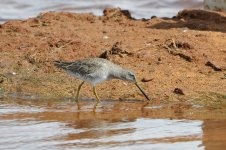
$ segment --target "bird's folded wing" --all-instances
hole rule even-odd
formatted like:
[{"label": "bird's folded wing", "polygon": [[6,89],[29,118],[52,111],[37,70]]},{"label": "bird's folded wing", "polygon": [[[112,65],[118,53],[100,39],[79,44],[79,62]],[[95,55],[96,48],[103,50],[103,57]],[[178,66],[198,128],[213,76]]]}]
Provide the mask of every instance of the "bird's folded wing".
[{"label": "bird's folded wing", "polygon": [[67,70],[72,72],[77,73],[81,75],[97,74],[96,73],[97,71],[101,69],[101,65],[97,63],[93,63],[83,62],[77,61],[79,62],[75,62],[70,64],[66,66]]}]

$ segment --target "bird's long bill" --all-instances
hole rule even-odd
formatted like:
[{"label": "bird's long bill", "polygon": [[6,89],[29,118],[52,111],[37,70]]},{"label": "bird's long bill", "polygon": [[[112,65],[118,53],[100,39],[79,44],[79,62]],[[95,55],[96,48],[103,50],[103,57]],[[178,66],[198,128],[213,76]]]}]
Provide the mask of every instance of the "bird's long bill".
[{"label": "bird's long bill", "polygon": [[139,86],[137,82],[135,82],[135,84],[146,98],[146,99],[150,101],[149,97],[148,97],[141,87]]}]

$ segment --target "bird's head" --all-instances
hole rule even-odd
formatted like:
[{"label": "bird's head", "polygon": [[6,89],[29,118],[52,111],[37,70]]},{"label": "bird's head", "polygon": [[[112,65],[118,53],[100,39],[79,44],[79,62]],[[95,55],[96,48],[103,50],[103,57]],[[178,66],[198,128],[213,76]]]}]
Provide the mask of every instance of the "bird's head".
[{"label": "bird's head", "polygon": [[135,74],[131,71],[127,70],[124,77],[124,80],[126,80],[134,83],[142,93],[147,99],[147,100],[151,100],[149,98],[140,86],[138,85]]},{"label": "bird's head", "polygon": [[135,83],[136,81],[136,75],[132,72],[133,71],[127,70],[124,77],[125,80]]}]

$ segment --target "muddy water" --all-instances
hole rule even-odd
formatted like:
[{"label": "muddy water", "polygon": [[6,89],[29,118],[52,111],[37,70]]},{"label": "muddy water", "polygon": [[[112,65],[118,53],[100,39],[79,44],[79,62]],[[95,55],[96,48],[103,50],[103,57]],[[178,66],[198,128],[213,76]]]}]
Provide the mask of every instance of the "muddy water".
[{"label": "muddy water", "polygon": [[149,104],[144,102],[134,101],[121,102],[117,101],[103,101],[100,106],[94,107],[94,101],[86,101],[80,102],[79,107],[75,103],[68,100],[38,100],[4,99],[0,101],[0,149],[30,149],[34,150],[47,149],[87,149],[165,149],[224,149],[226,146],[226,107],[212,108],[207,108],[195,105],[176,103],[170,103],[156,102]]},{"label": "muddy water", "polygon": [[33,1],[25,0],[0,0],[0,23],[4,22],[11,19],[25,19],[29,17],[33,17],[37,15],[41,12],[52,11],[60,11],[75,12],[79,13],[84,12],[91,12],[97,15],[102,15],[103,8],[112,7],[118,7],[129,10],[132,14],[133,17],[140,18],[149,18],[154,15],[161,17],[171,17],[177,14],[178,11],[187,8],[202,8],[203,0],[157,0],[153,1],[147,0],[116,0],[86,0],[85,2],[82,0],[69,0],[65,1],[59,0],[37,0]]}]

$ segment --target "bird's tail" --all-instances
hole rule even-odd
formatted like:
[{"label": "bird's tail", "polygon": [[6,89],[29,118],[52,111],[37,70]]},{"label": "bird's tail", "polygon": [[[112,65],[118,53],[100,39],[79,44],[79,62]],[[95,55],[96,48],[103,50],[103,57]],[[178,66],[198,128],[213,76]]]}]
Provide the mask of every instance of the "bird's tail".
[{"label": "bird's tail", "polygon": [[60,68],[67,69],[68,64],[69,62],[55,61],[53,62],[56,67]]}]

